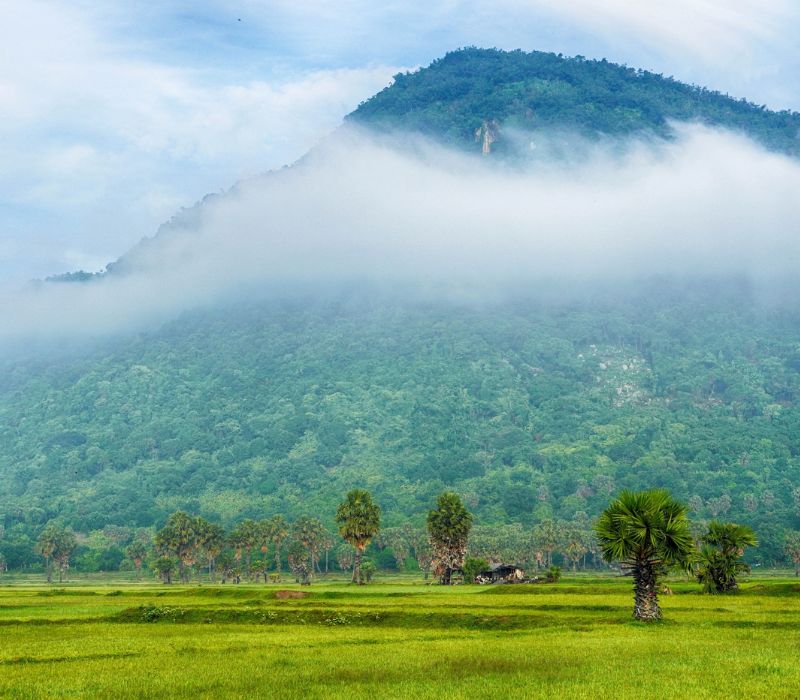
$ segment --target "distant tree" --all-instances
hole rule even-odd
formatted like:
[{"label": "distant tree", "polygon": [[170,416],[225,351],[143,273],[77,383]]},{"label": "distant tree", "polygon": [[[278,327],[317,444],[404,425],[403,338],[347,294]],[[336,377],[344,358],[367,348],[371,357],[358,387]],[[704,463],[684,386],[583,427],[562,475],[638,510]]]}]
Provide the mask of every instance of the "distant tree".
[{"label": "distant tree", "polygon": [[148,553],[148,545],[141,539],[136,539],[127,546],[125,551],[126,555],[134,565],[136,579],[140,581],[142,565]]},{"label": "distant tree", "polygon": [[216,580],[216,562],[225,544],[225,534],[223,529],[220,525],[198,518],[196,522],[197,532],[197,548],[199,551],[199,557],[208,568],[209,579],[213,582]]},{"label": "distant tree", "polygon": [[154,541],[156,551],[164,557],[173,556],[177,558],[178,562],[180,581],[184,583],[188,582],[188,571],[197,559],[201,540],[200,535],[203,525],[195,518],[182,511],[177,511],[169,517],[164,527],[156,533]]},{"label": "distant tree", "polygon": [[267,527],[270,539],[275,547],[275,570],[279,577],[281,572],[281,551],[282,545],[289,533],[288,525],[282,515],[276,515],[267,520]]},{"label": "distant tree", "polygon": [[[323,527],[320,533],[319,540],[319,550],[325,554],[325,564],[324,573],[327,574],[329,570],[329,552],[335,547],[337,540],[333,534],[330,531]],[[320,566],[318,561],[317,567],[319,572],[322,573]]]},{"label": "distant tree", "polygon": [[364,551],[372,539],[380,530],[381,508],[373,502],[371,494],[367,491],[362,489],[354,489],[347,493],[345,500],[337,507],[336,519],[341,537],[355,548],[355,557],[352,582],[358,584],[362,584],[361,564]]},{"label": "distant tree", "polygon": [[428,513],[427,523],[428,531],[433,552],[434,571],[443,585],[450,585],[453,570],[460,569],[464,561],[469,533],[472,526],[472,516],[467,510],[457,494],[450,492],[446,492],[441,494],[437,500],[437,507]]},{"label": "distant tree", "polygon": [[410,556],[410,545],[408,541],[406,531],[402,528],[389,528],[383,530],[380,534],[382,540],[391,551],[397,565],[398,570],[403,571],[406,559]]},{"label": "distant tree", "polygon": [[626,574],[633,576],[635,597],[634,616],[637,620],[648,621],[661,619],[662,615],[658,602],[658,578],[669,569],[678,566],[688,568],[695,547],[688,526],[687,507],[673,499],[667,490],[655,489],[641,492],[624,491],[604,510],[595,526],[595,533],[604,558],[609,562],[618,561]]},{"label": "distant tree", "polygon": [[41,555],[45,561],[45,568],[47,583],[52,583],[52,578],[53,556],[57,546],[59,528],[54,524],[48,524],[40,534],[34,548],[36,553]]},{"label": "distant tree", "polygon": [[171,557],[165,556],[160,556],[153,561],[152,564],[153,571],[160,577],[162,582],[166,584],[172,584],[172,575],[175,569],[175,562]]},{"label": "distant tree", "polygon": [[796,576],[800,575],[800,532],[792,531],[786,534],[784,542],[784,549],[785,553],[794,565]]},{"label": "distant tree", "polygon": [[252,519],[246,519],[236,525],[230,534],[230,540],[238,554],[237,558],[241,561],[241,553],[243,549],[245,553],[245,572],[249,577],[252,573],[252,552],[259,546],[261,529],[258,523]]},{"label": "distant tree", "polygon": [[750,571],[750,567],[743,561],[742,556],[746,547],[758,545],[756,536],[751,528],[743,525],[713,521],[709,524],[708,531],[701,539],[702,545],[698,557],[697,578],[707,593],[727,593],[738,589],[737,576]]},{"label": "distant tree", "polygon": [[589,550],[588,541],[589,537],[587,532],[581,529],[579,525],[573,522],[565,524],[563,535],[563,544],[564,558],[571,562],[573,572],[577,570],[577,564],[586,554]]},{"label": "distant tree", "polygon": [[426,528],[415,528],[407,522],[403,527],[406,538],[411,548],[412,554],[424,576],[427,581],[432,563],[432,550],[428,533]]},{"label": "distant tree", "polygon": [[294,538],[302,543],[308,552],[310,562],[309,583],[314,571],[319,568],[318,563],[320,550],[324,540],[325,529],[320,519],[316,517],[306,516],[302,516],[292,525],[292,533]]},{"label": "distant tree", "polygon": [[295,578],[295,580],[303,585],[310,585],[310,556],[307,548],[300,540],[293,540],[290,544],[287,550],[287,556],[290,568]]},{"label": "distant tree", "polygon": [[552,565],[552,558],[553,552],[557,550],[560,544],[561,538],[561,531],[555,520],[547,519],[537,524],[533,529],[533,538],[536,549],[542,551],[545,555],[544,565],[548,567]]},{"label": "distant tree", "polygon": [[58,570],[59,582],[63,582],[69,567],[70,558],[77,545],[77,540],[74,533],[69,529],[50,522],[40,534],[35,547],[36,552],[44,557],[48,584],[52,582],[53,567]]},{"label": "distant tree", "polygon": [[345,543],[336,548],[336,561],[341,571],[351,571],[354,563],[355,553],[355,549],[349,543]]},{"label": "distant tree", "polygon": [[240,571],[237,560],[229,553],[224,551],[217,557],[215,568],[221,575],[221,583],[225,584],[229,579],[235,583],[240,583]]},{"label": "distant tree", "polygon": [[468,584],[474,584],[478,575],[489,568],[489,564],[484,558],[471,557],[467,557],[464,562],[463,566],[464,578],[464,582]]},{"label": "distant tree", "polygon": [[267,572],[269,568],[269,561],[266,559],[259,559],[252,561],[252,571],[257,583],[262,575],[265,583],[268,582]]},{"label": "distant tree", "polygon": [[7,562],[5,557],[0,551],[0,573],[5,573],[7,570]]}]

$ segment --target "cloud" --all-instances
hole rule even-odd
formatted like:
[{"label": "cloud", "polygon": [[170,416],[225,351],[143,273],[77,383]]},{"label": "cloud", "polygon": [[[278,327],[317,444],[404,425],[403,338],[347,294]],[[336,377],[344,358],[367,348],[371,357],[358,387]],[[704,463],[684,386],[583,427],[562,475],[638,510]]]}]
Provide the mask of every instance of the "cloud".
[{"label": "cloud", "polygon": [[799,107],[800,61],[795,38],[800,28],[800,6],[788,0],[664,0],[655,4],[621,0],[520,0],[381,3],[353,0],[336,3],[245,0],[234,7],[220,0],[199,0],[188,10],[183,2],[144,3],[86,0],[76,3],[30,0],[5,8],[0,30],[0,205],[0,249],[13,252],[0,261],[0,276],[15,280],[67,271],[74,262],[111,260],[183,207],[244,177],[294,161],[340,122],[343,115],[380,88],[402,67],[424,64],[456,47],[467,44],[545,50],[605,58],[659,71],[778,107]]},{"label": "cloud", "polygon": [[125,258],[132,272],[84,285],[44,285],[0,299],[0,332],[7,338],[98,336],[139,329],[161,322],[189,308],[256,296],[294,292],[315,293],[341,285],[366,284],[434,298],[495,299],[542,283],[629,280],[655,275],[748,276],[756,282],[795,276],[800,264],[800,242],[795,235],[800,219],[800,163],[766,151],[740,136],[696,126],[679,126],[675,142],[638,141],[581,147],[588,155],[579,162],[539,160],[521,171],[455,153],[410,137],[397,149],[397,141],[376,140],[359,131],[343,130],[299,166],[251,180],[205,205],[197,228],[170,232],[137,248]]},{"label": "cloud", "polygon": [[[271,80],[223,74],[207,64],[173,65],[155,51],[142,51],[140,46],[109,32],[109,20],[92,4],[73,5],[34,0],[6,9],[0,28],[0,100],[4,117],[0,126],[0,152],[4,165],[0,177],[0,238],[23,240],[37,235],[33,218],[11,218],[8,211],[26,209],[57,214],[61,229],[50,232],[54,249],[81,248],[85,257],[112,259],[175,212],[177,208],[244,177],[295,160],[340,122],[342,115],[389,82],[396,67],[376,66],[299,71]],[[18,257],[18,275],[51,274],[69,263],[68,256],[26,261],[24,254]],[[117,215],[113,229],[101,223],[113,210]]]}]

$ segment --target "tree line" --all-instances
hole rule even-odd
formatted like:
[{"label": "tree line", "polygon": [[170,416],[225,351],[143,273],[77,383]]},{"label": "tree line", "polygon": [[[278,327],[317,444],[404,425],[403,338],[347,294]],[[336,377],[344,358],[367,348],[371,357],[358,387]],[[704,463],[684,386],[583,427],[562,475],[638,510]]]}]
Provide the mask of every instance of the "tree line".
[{"label": "tree line", "polygon": [[[377,569],[375,562],[363,558],[370,544],[375,552],[388,549],[398,563],[412,558],[426,579],[431,572],[443,585],[452,584],[454,572],[470,583],[491,563],[526,563],[553,571],[554,552],[561,552],[561,561],[577,569],[578,564],[596,566],[615,562],[635,579],[638,611],[646,618],[658,607],[649,596],[657,595],[657,578],[675,566],[687,567],[709,593],[725,593],[737,589],[737,575],[750,570],[743,558],[744,549],[758,544],[754,531],[748,526],[718,521],[696,524],[688,519],[689,508],[672,498],[667,491],[622,492],[592,525],[582,513],[573,522],[542,521],[529,532],[515,524],[501,530],[473,525],[473,517],[458,494],[444,491],[428,514],[424,530],[410,525],[381,529],[381,510],[368,490],[352,489],[336,509],[336,533],[331,532],[317,516],[302,516],[290,524],[282,514],[259,520],[245,519],[227,531],[220,525],[182,511],[174,512],[153,536],[146,529],[136,534],[124,550],[139,579],[147,563],[164,583],[189,582],[193,574],[210,582],[281,581],[284,561],[296,582],[310,586],[316,573],[327,573],[331,567],[331,556],[340,570],[351,572],[354,584],[369,582]],[[50,522],[40,534],[34,550],[44,558],[47,581],[64,580],[79,538],[69,529]],[[790,532],[785,541],[786,554],[800,574],[800,533]]]}]

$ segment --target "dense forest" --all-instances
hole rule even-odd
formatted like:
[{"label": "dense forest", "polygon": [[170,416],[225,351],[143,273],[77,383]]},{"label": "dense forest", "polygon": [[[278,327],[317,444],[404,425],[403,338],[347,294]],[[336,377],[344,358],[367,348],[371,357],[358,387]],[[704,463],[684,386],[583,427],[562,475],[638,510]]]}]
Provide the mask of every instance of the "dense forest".
[{"label": "dense forest", "polygon": [[23,563],[33,556],[25,543],[11,552],[16,536],[31,542],[40,528],[53,517],[83,533],[111,525],[143,527],[161,524],[172,510],[183,509],[223,524],[280,513],[291,519],[313,512],[330,523],[340,494],[355,486],[368,486],[383,509],[386,526],[419,525],[437,494],[446,488],[462,493],[479,526],[518,523],[526,528],[552,518],[569,521],[582,513],[594,518],[618,489],[665,486],[691,506],[697,519],[724,517],[753,525],[762,540],[757,555],[768,561],[781,557],[783,530],[797,527],[800,504],[800,409],[800,321],[796,309],[762,305],[745,284],[700,284],[688,289],[654,281],[613,298],[598,295],[594,302],[528,300],[477,307],[357,297],[317,303],[267,302],[188,314],[156,331],[72,358],[6,366],[0,376],[0,513],[4,513],[5,537],[0,544],[9,562]]}]

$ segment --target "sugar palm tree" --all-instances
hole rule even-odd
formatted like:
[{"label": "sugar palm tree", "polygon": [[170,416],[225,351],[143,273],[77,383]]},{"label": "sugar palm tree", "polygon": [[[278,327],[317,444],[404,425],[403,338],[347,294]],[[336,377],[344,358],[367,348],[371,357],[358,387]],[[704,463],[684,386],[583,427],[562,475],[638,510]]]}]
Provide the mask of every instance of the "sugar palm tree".
[{"label": "sugar palm tree", "polygon": [[750,527],[733,523],[713,521],[708,525],[708,532],[701,537],[702,547],[699,554],[698,579],[707,593],[726,593],[738,589],[737,576],[741,573],[749,572],[750,568],[743,560],[742,556],[746,547],[758,545],[757,537]]},{"label": "sugar palm tree", "polygon": [[275,546],[275,570],[279,580],[281,571],[281,548],[284,541],[289,533],[289,527],[282,515],[275,515],[267,521],[267,527],[271,541]]},{"label": "sugar palm tree", "polygon": [[639,492],[623,491],[601,515],[595,526],[595,533],[604,558],[609,562],[618,561],[626,574],[633,576],[635,601],[634,616],[637,620],[648,621],[661,619],[662,615],[658,602],[658,578],[671,568],[680,567],[689,568],[694,548],[692,537],[688,526],[687,507],[674,499],[667,490],[655,489]]},{"label": "sugar palm tree", "polygon": [[381,510],[379,506],[373,502],[371,494],[367,491],[362,489],[353,489],[346,496],[345,500],[337,508],[336,519],[341,537],[355,548],[355,557],[352,582],[362,585],[361,564],[364,551],[372,539],[379,532]]}]

